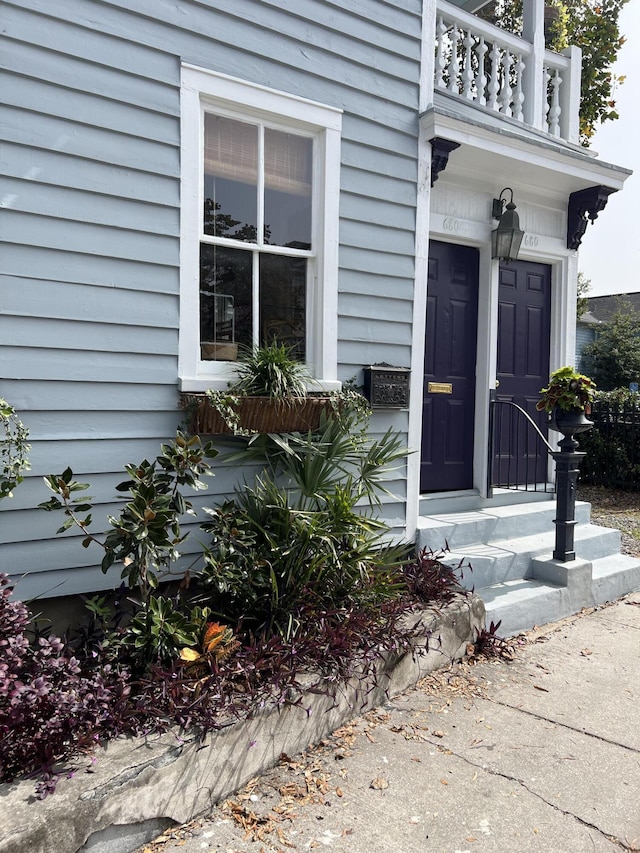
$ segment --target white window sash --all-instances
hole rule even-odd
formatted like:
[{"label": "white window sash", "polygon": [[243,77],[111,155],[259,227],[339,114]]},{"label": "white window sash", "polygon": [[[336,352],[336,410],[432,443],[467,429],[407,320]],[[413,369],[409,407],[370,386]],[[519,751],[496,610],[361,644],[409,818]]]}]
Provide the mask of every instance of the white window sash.
[{"label": "white window sash", "polygon": [[[250,123],[252,119],[274,129],[313,138],[312,252],[262,244],[259,251],[307,258],[307,363],[318,388],[331,389],[339,387],[337,379],[337,295],[340,139],[342,115],[340,110],[308,100],[183,64],[181,96],[182,131],[181,136],[181,230],[179,373],[182,390],[194,391],[225,387],[234,376],[233,362],[203,362],[200,357],[199,299],[200,275],[199,261],[200,241],[251,250],[252,244],[203,234],[202,212],[203,208],[204,135],[205,113],[210,112]],[[259,289],[254,286],[254,337],[257,338],[259,315]],[[259,193],[258,232],[260,242],[263,234],[264,192]],[[255,276],[260,252],[254,250],[253,263]]]}]

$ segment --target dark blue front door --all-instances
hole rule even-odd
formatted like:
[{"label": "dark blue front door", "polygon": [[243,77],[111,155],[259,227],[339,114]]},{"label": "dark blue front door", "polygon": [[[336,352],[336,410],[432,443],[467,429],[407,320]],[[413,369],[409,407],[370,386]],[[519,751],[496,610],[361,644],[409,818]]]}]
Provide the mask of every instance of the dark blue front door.
[{"label": "dark blue front door", "polygon": [[424,374],[424,393],[420,488],[422,492],[467,489],[473,486],[473,468],[478,289],[478,250],[431,240],[429,257]]},{"label": "dark blue front door", "polygon": [[[549,370],[551,285],[551,268],[547,265],[529,262],[513,261],[500,266],[497,366],[498,387],[495,399],[514,402],[523,408],[538,424],[545,435],[547,416],[535,409],[540,389],[548,383]],[[541,449],[532,429],[522,417],[513,418],[513,408],[497,406],[495,430],[497,446],[493,469],[493,484],[547,482],[547,455]]]}]

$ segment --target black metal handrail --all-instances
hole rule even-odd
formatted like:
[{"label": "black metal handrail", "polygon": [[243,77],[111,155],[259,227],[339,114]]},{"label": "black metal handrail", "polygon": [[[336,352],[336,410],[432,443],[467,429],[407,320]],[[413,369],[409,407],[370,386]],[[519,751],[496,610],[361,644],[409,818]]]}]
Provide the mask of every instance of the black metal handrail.
[{"label": "black metal handrail", "polygon": [[[511,401],[496,399],[495,390],[490,398],[488,480],[488,496],[492,497],[494,487],[523,491],[555,492],[555,485],[547,483],[546,466],[546,457],[555,451],[531,416],[519,405]],[[508,420],[506,442],[503,427],[503,418],[497,418],[496,413],[498,405],[511,410],[511,416]],[[541,482],[539,475],[540,463],[540,441],[545,448],[545,473]],[[531,427],[536,435],[533,455],[531,451]],[[506,446],[507,452],[503,453]]]}]

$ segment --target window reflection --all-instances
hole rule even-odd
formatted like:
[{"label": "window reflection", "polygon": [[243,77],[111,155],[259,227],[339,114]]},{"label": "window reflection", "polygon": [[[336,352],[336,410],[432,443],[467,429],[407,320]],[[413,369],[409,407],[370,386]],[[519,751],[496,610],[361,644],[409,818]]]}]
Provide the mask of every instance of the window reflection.
[{"label": "window reflection", "polygon": [[276,341],[284,344],[292,350],[292,354],[301,361],[305,361],[306,315],[306,259],[263,254],[260,259],[260,317],[261,345]]},{"label": "window reflection", "polygon": [[202,360],[237,360],[238,347],[250,347],[252,343],[252,253],[238,249],[230,249],[219,246],[202,244],[201,248],[200,269],[200,347]]}]

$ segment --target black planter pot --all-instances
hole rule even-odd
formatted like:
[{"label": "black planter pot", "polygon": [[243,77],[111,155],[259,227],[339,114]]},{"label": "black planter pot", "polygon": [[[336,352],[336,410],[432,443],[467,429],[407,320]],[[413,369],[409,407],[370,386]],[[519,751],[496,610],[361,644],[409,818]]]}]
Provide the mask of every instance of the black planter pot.
[{"label": "black planter pot", "polygon": [[553,429],[561,433],[566,436],[572,436],[590,430],[593,426],[593,422],[588,419],[583,409],[577,408],[569,410],[563,409],[556,406],[550,414],[549,419],[549,426]]}]

